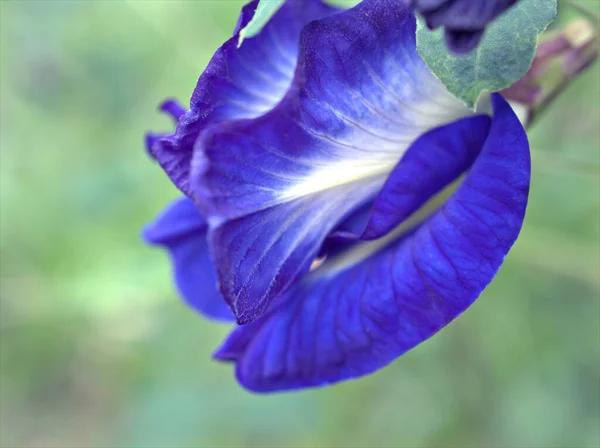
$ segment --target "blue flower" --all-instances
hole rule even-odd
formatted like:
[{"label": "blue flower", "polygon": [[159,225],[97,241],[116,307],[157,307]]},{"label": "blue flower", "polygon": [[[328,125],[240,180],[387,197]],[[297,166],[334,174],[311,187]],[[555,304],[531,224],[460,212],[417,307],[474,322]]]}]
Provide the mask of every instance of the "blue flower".
[{"label": "blue flower", "polygon": [[295,72],[300,34],[305,25],[312,21],[340,11],[317,0],[299,1],[288,1],[266,26],[260,35],[247,41],[238,50],[239,32],[251,20],[259,0],[254,0],[243,8],[232,38],[225,42],[216,52],[205,71],[200,77],[190,102],[190,109],[186,111],[173,100],[166,100],[159,109],[173,117],[177,124],[176,133],[162,134],[151,133],[146,136],[146,144],[149,154],[160,164],[177,188],[189,197],[174,202],[151,224],[144,231],[144,238],[148,243],[163,246],[169,250],[174,266],[175,279],[179,291],[189,305],[211,318],[231,320],[234,316],[216,288],[216,275],[208,254],[206,237],[207,227],[206,221],[194,205],[189,185],[189,170],[195,142],[201,131],[216,123],[238,119],[257,117],[275,106],[289,90]]},{"label": "blue flower", "polygon": [[[166,105],[178,119],[176,134],[149,138],[151,153],[188,198],[180,199],[144,231],[147,241],[167,247],[173,257],[176,281],[183,296],[192,306],[210,316],[236,319],[239,324],[215,354],[216,359],[235,363],[238,381],[248,389],[262,392],[318,386],[364,375],[379,369],[441,329],[469,307],[492,280],[521,229],[527,202],[530,174],[529,147],[524,129],[503,97],[492,94],[492,116],[471,113],[443,87],[417,55],[415,39],[416,20],[406,5],[396,0],[366,0],[350,10],[338,11],[324,6],[319,0],[288,1],[260,34],[235,50],[229,40],[216,54],[198,83],[188,113]],[[432,214],[423,213],[425,203],[440,196],[464,173],[464,180]],[[242,12],[241,24],[247,21],[253,3]]]},{"label": "blue flower", "polygon": [[486,26],[515,4],[519,0],[407,0],[410,6],[422,15],[430,29],[435,29],[443,26],[447,45],[454,52],[458,54],[468,53],[476,48],[484,34]]}]

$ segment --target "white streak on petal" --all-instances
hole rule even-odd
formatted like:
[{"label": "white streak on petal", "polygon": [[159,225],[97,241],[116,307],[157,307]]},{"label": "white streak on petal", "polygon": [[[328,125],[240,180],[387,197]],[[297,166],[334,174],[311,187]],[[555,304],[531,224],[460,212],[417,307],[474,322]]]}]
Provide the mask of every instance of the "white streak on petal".
[{"label": "white streak on petal", "polygon": [[363,129],[350,127],[343,141],[351,142],[352,148],[341,148],[337,159],[320,161],[328,164],[314,169],[306,179],[281,192],[279,200],[283,202],[376,177],[380,177],[382,183],[401,159],[413,142],[423,134],[435,128],[474,114],[448,92],[436,79],[433,84],[438,94],[434,100],[415,102],[410,110],[397,103],[389,96],[381,98],[379,104],[384,104],[384,108],[397,114],[399,123],[405,123],[404,128],[392,123],[389,128],[397,142],[383,136],[379,139],[373,135],[366,135]]},{"label": "white streak on petal", "polygon": [[339,273],[368,258],[392,242],[401,237],[413,228],[427,219],[448,199],[460,181],[458,181],[447,187],[431,199],[417,211],[395,229],[387,235],[374,241],[362,242],[357,244],[351,248],[327,261],[319,264],[307,277],[305,281],[313,281],[318,278],[331,277]]}]

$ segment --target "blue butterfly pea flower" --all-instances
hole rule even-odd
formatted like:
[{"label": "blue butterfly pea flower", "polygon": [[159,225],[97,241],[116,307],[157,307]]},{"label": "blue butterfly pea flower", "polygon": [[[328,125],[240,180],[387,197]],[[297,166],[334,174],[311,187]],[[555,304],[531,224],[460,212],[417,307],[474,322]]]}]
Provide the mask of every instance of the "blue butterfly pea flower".
[{"label": "blue butterfly pea flower", "polygon": [[161,166],[177,188],[188,196],[175,201],[152,223],[144,229],[143,236],[148,243],[164,247],[169,251],[174,265],[174,274],[178,290],[189,305],[209,317],[224,320],[233,320],[233,314],[218,291],[216,277],[207,249],[206,233],[208,225],[192,201],[189,185],[189,169],[195,141],[202,130],[213,124],[229,120],[257,117],[275,106],[289,90],[295,72],[300,32],[311,21],[340,11],[318,0],[288,1],[264,28],[260,35],[248,40],[238,49],[239,33],[253,17],[259,0],[254,0],[243,8],[231,39],[227,40],[216,52],[198,81],[190,102],[190,109],[186,110],[173,100],[166,100],[159,108],[176,121],[176,132],[169,134],[150,133],[145,137],[148,152]]},{"label": "blue butterfly pea flower", "polygon": [[[243,67],[235,64],[247,44],[282,45],[268,34],[281,27],[291,30],[279,18],[300,2],[290,0],[259,35],[225,56],[220,49],[199,83],[212,101],[203,108],[179,116],[178,131],[192,121],[185,116],[208,116],[216,110],[237,111],[237,94],[262,80],[262,91],[274,96],[270,109],[244,116],[221,114],[195,124],[191,146],[183,144],[168,154],[182,156],[176,164],[161,163],[165,142],[183,141],[176,134],[152,142],[152,153],[186,195],[145,231],[146,240],[168,247],[174,259],[176,282],[187,301],[204,313],[218,318],[234,316],[239,325],[214,355],[217,359],[235,363],[238,381],[248,389],[263,392],[318,386],[360,376],[379,369],[441,329],[471,305],[493,278],[521,229],[527,202],[530,173],[529,150],[526,134],[515,114],[499,94],[492,95],[492,116],[471,113],[432,75],[416,52],[415,18],[405,4],[396,0],[367,0],[344,12],[328,9],[316,0],[308,3],[324,13],[298,25],[295,40],[295,63],[286,89],[270,88],[268,78],[280,79],[279,63]],[[421,218],[422,206],[465,173],[464,181],[433,214]],[[269,51],[273,58],[288,57],[273,46]],[[224,66],[228,69],[214,77],[206,77]],[[239,80],[240,90],[233,89],[231,80]]]},{"label": "blue butterfly pea flower", "polygon": [[467,53],[475,49],[483,37],[487,25],[515,4],[519,0],[408,0],[409,5],[416,11],[422,15],[430,29],[444,27],[444,34],[448,48],[458,54]]}]

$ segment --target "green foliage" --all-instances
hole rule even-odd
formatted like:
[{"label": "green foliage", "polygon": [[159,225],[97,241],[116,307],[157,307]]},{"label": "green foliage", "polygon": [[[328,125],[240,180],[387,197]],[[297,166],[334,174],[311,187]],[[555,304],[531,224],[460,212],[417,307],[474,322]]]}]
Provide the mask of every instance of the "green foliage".
[{"label": "green foliage", "polygon": [[431,31],[420,21],[417,33],[417,41],[419,53],[432,71],[454,95],[463,101],[469,107],[474,108],[481,93],[498,91],[511,85],[523,76],[532,64],[538,37],[555,17],[557,10],[557,0],[522,0],[488,27],[484,39],[476,50],[467,55],[457,56],[450,53],[445,44],[442,30]]},{"label": "green foliage", "polygon": [[250,22],[242,29],[239,35],[239,45],[241,45],[244,39],[256,36],[283,4],[286,0],[260,0],[254,16]]}]

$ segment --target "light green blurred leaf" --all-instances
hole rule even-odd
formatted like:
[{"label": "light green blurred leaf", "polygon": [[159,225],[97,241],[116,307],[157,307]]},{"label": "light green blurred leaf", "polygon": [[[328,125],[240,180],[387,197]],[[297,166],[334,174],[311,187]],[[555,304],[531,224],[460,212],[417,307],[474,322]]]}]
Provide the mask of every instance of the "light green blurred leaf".
[{"label": "light green blurred leaf", "polygon": [[456,56],[450,53],[444,41],[443,30],[430,31],[423,22],[419,22],[417,33],[417,47],[420,55],[432,71],[456,97],[464,101],[467,106],[473,108],[482,92],[494,92],[510,86],[524,75],[532,64],[539,34],[543,32],[556,15],[557,9],[557,0],[523,0],[489,26],[481,43],[475,51],[463,56]]},{"label": "light green blurred leaf", "polygon": [[[0,125],[0,329],[0,447],[115,447],[369,447],[489,446],[506,447],[600,447],[600,367],[598,258],[600,199],[597,177],[565,168],[569,160],[586,160],[590,171],[600,163],[600,63],[577,79],[530,132],[533,160],[533,181],[524,230],[498,275],[473,308],[435,337],[376,374],[330,387],[288,394],[261,396],[248,393],[237,384],[232,366],[210,361],[211,354],[231,330],[203,320],[175,297],[167,254],[141,243],[139,230],[179,193],[144,152],[142,138],[145,131],[170,132],[173,125],[154,108],[166,95],[187,99],[201,68],[206,65],[217,47],[227,38],[245,0],[157,2],[131,0],[127,2],[54,0],[50,2],[8,1],[0,3],[0,82],[2,119]],[[346,8],[358,0],[336,0]],[[573,17],[564,7],[565,23]]]},{"label": "light green blurred leaf", "polygon": [[242,29],[239,35],[239,46],[243,43],[244,39],[256,36],[283,4],[285,0],[260,0],[252,20]]}]

